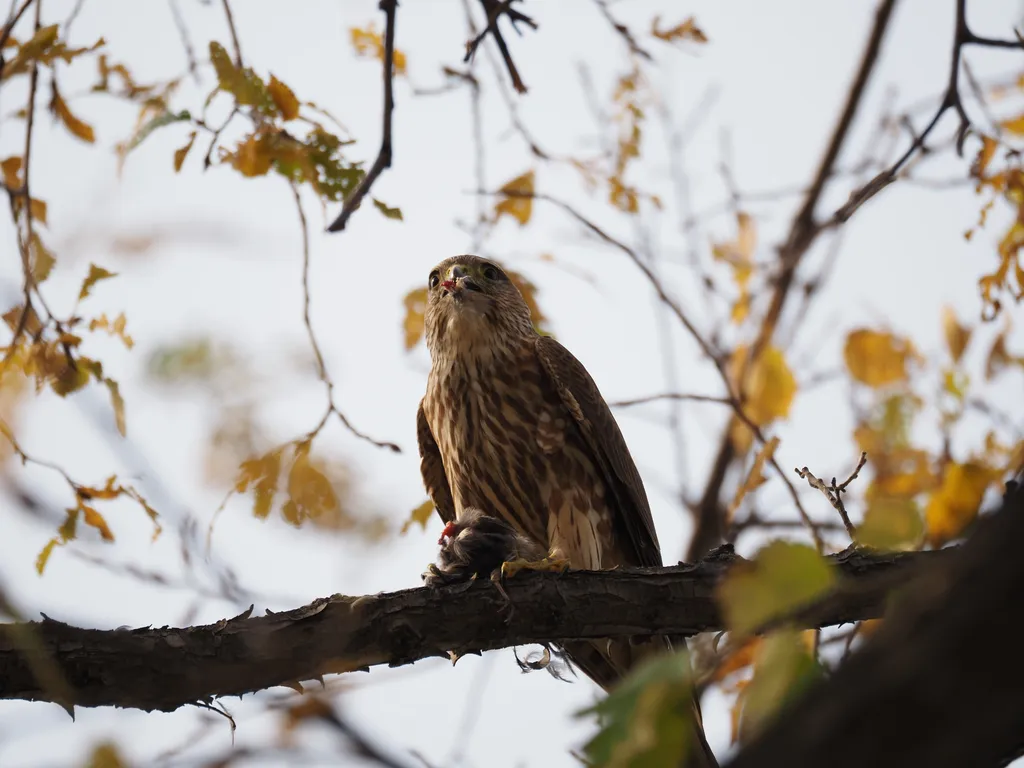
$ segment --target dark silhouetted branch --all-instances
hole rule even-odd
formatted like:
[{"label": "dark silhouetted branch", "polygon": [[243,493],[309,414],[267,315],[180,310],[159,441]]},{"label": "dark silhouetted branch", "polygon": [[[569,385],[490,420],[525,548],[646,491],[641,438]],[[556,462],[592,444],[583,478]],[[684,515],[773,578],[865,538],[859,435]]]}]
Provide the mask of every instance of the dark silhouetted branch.
[{"label": "dark silhouetted branch", "polygon": [[[713,590],[724,572],[737,558],[727,547],[696,566],[598,572],[522,573],[504,583],[513,610],[488,580],[434,590],[423,588],[358,597],[332,596],[291,611],[251,618],[251,611],[213,625],[186,628],[82,629],[47,618],[40,622],[0,625],[0,698],[55,701],[67,706],[115,706],[169,711],[193,702],[209,703],[216,697],[237,695],[383,664],[397,666],[432,657],[446,657],[524,644],[651,634],[686,635],[723,628]],[[795,617],[802,626],[828,626],[881,616],[891,591],[911,577],[922,564],[948,559],[950,551],[875,556],[852,550],[831,558],[844,576],[837,591]],[[51,660],[63,677],[62,694],[38,682],[23,652],[25,636],[33,637],[33,655]]]},{"label": "dark silhouetted branch", "polygon": [[1002,766],[1024,751],[1024,666],[1020,659],[1020,638],[1024,632],[1024,611],[1019,610],[1024,587],[1024,561],[1019,552],[1024,536],[1024,489],[1018,487],[996,514],[983,517],[968,542],[937,567],[923,569],[896,595],[889,618],[833,675],[781,712],[777,720],[730,764],[731,768],[828,765],[832,768],[927,766],[934,768]]},{"label": "dark silhouetted branch", "polygon": [[377,179],[385,169],[390,167],[392,159],[392,119],[394,108],[393,91],[394,69],[394,47],[397,0],[380,0],[379,7],[385,13],[386,21],[384,40],[383,71],[383,89],[384,93],[382,137],[380,149],[374,163],[358,185],[345,200],[341,212],[328,228],[328,232],[336,232],[344,229],[349,219],[364,199]]}]

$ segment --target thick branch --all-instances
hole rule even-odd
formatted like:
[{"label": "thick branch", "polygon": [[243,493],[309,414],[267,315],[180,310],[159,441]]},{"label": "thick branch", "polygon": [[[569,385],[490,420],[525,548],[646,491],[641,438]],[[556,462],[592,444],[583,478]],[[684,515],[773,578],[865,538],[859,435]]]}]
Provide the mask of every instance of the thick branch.
[{"label": "thick branch", "polygon": [[787,709],[768,731],[739,755],[732,768],[827,765],[833,768],[928,766],[934,768],[1002,765],[1024,751],[1024,668],[1020,655],[1020,639],[1024,631],[1021,597],[1024,593],[1024,561],[1019,550],[1024,537],[1024,488],[1018,488],[998,513],[982,519],[971,539],[940,568],[923,570],[898,595],[891,614],[875,635],[827,681]]},{"label": "thick branch", "polygon": [[[210,626],[106,631],[78,628],[53,620],[0,626],[0,698],[53,701],[66,706],[116,706],[169,711],[192,702],[245,693],[382,664],[397,666],[423,659],[542,642],[652,634],[686,635],[723,628],[713,591],[724,570],[738,559],[725,547],[699,565],[637,571],[524,573],[507,580],[505,588],[514,607],[510,614],[498,590],[490,582],[433,590],[424,588],[360,597],[333,596],[289,612],[255,618],[245,614]],[[798,621],[804,626],[827,626],[881,616],[891,589],[906,581],[923,562],[948,559],[949,551],[873,556],[853,551],[832,557],[844,576],[839,591],[801,613]],[[41,658],[67,682],[57,688],[38,683],[31,664]]]}]

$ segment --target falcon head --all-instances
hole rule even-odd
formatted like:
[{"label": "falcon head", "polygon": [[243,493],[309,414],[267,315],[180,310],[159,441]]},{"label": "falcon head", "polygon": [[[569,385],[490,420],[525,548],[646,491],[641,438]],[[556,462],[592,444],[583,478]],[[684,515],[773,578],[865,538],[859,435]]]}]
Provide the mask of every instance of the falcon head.
[{"label": "falcon head", "polygon": [[486,348],[516,340],[535,333],[529,309],[521,294],[502,269],[493,262],[473,255],[461,255],[448,258],[432,269],[428,277],[428,293],[425,317],[426,338],[432,357],[444,352],[467,347]]}]

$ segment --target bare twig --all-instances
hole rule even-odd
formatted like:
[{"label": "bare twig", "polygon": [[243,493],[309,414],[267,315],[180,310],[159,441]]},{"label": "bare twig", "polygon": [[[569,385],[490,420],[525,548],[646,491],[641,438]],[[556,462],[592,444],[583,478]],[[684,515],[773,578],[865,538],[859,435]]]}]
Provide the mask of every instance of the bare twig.
[{"label": "bare twig", "polygon": [[235,57],[236,66],[240,69],[243,67],[243,62],[238,35],[235,25],[232,11],[228,0],[222,0],[222,2],[232,41]]},{"label": "bare twig", "polygon": [[198,64],[193,46],[189,36],[187,27],[178,5],[178,0],[169,0],[169,6],[185,52],[188,66],[188,71],[196,82],[199,83]]},{"label": "bare twig", "polygon": [[319,434],[332,414],[336,415],[345,427],[355,436],[378,447],[387,448],[396,453],[401,453],[400,447],[390,442],[377,440],[355,428],[334,402],[334,383],[327,371],[323,356],[311,322],[310,308],[311,302],[310,279],[310,248],[308,224],[297,185],[292,182],[291,186],[302,231],[303,263],[302,281],[304,301],[303,319],[314,355],[318,376],[327,389],[328,406],[320,421],[307,435],[307,439],[311,440]]},{"label": "bare twig", "polygon": [[482,31],[467,43],[464,61],[468,62],[472,59],[477,49],[488,34],[493,38],[501,54],[514,88],[518,93],[526,93],[527,89],[521,78],[509,51],[503,36],[498,26],[498,20],[502,15],[506,15],[514,22],[523,22],[536,31],[538,25],[529,17],[511,8],[512,3],[516,0],[479,0],[487,16],[487,23]]},{"label": "bare twig", "polygon": [[727,397],[723,397],[699,394],[669,392],[641,397],[627,400],[622,400],[609,403],[611,407],[629,407],[654,402],[667,400],[672,401],[689,401],[718,403],[728,405],[732,405],[732,400]]},{"label": "bare twig", "polygon": [[925,149],[925,142],[948,110],[954,110],[959,118],[959,124],[956,134],[956,146],[958,154],[962,154],[963,143],[971,127],[971,121],[964,108],[959,91],[959,78],[963,50],[966,45],[972,44],[984,47],[1022,49],[1024,45],[1022,40],[1000,40],[976,36],[968,26],[966,18],[966,0],[956,0],[956,20],[950,66],[946,88],[942,99],[926,128],[916,135],[907,150],[891,165],[861,187],[851,193],[849,200],[833,214],[830,224],[846,222],[862,205],[896,180],[901,170],[912,157]]},{"label": "bare twig", "polygon": [[867,459],[867,452],[862,452],[858,463],[853,471],[843,483],[837,485],[835,476],[832,478],[831,485],[826,483],[814,475],[806,466],[801,469],[794,470],[800,477],[807,480],[810,486],[822,492],[834,508],[838,511],[847,532],[853,541],[856,537],[856,529],[850,520],[841,496],[853,480],[857,478]]},{"label": "bare twig", "polygon": [[73,24],[77,19],[84,5],[85,0],[76,0],[75,4],[65,21],[62,28],[62,35],[66,40],[69,36],[70,30]]},{"label": "bare twig", "polygon": [[614,18],[608,6],[607,0],[594,0],[603,16],[613,28],[623,39],[626,43],[631,53],[640,57],[646,60],[652,60],[651,55],[644,49],[639,44],[629,28]]},{"label": "bare twig", "polygon": [[355,189],[344,201],[342,211],[328,228],[328,232],[336,232],[344,229],[349,219],[361,203],[376,180],[385,169],[390,167],[392,159],[392,117],[394,109],[393,93],[395,28],[397,0],[380,0],[379,7],[386,15],[386,26],[384,40],[383,71],[383,85],[384,95],[382,137],[380,149],[374,163]]},{"label": "bare twig", "polygon": [[[28,8],[35,0],[25,0],[12,15],[0,32],[0,51],[10,36],[14,27]],[[2,54],[0,54],[0,61],[2,61]]]}]

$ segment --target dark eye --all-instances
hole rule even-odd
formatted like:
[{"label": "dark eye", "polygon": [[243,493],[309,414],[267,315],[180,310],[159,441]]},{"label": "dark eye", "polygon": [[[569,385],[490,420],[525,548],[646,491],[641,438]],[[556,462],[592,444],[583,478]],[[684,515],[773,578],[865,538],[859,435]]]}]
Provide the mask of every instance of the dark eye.
[{"label": "dark eye", "polygon": [[505,278],[504,274],[497,268],[491,265],[486,265],[483,269],[482,275],[489,280],[501,280]]},{"label": "dark eye", "polygon": [[433,289],[438,285],[439,281],[439,272],[435,271],[431,272],[428,278],[428,284],[429,288]]}]

